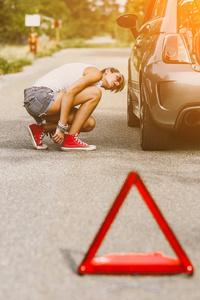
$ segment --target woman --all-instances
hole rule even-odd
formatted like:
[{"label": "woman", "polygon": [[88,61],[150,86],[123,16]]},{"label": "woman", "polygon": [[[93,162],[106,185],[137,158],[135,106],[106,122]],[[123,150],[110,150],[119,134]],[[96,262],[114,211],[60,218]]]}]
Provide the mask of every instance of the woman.
[{"label": "woman", "polygon": [[[124,87],[125,82],[124,77],[116,68],[107,68],[100,71],[96,66],[80,63],[67,64],[55,69],[36,81],[33,86],[24,90],[24,105],[30,115],[36,120],[37,124],[29,125],[28,129],[34,148],[40,150],[47,149],[46,145],[42,144],[42,140],[45,134],[54,132],[52,139],[55,143],[62,143],[61,150],[67,151],[72,149],[81,150],[93,150],[97,148],[93,145],[89,145],[81,141],[78,137],[79,131],[91,131],[95,126],[95,121],[91,114],[97,106],[101,98],[101,92],[100,87],[116,92],[121,91]],[[75,107],[79,104],[79,108]]]}]

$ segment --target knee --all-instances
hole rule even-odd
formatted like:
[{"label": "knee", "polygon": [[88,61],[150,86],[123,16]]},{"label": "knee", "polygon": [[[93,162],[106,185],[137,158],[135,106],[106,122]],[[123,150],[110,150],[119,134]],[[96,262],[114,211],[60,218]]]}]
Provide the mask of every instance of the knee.
[{"label": "knee", "polygon": [[86,131],[90,131],[93,130],[96,124],[96,121],[95,120],[91,115],[86,122],[85,125],[86,126],[84,126]]},{"label": "knee", "polygon": [[92,93],[91,94],[92,98],[95,102],[99,102],[101,98],[102,94],[101,90],[97,87],[95,86],[93,86],[92,89]]}]

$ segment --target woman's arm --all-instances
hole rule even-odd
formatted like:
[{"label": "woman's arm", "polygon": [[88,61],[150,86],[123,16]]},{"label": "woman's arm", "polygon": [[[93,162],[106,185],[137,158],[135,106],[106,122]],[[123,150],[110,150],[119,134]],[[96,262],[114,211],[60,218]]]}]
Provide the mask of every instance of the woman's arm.
[{"label": "woman's arm", "polygon": [[[83,76],[69,87],[65,90],[64,90],[61,102],[60,117],[60,123],[65,126],[67,124],[68,116],[70,111],[73,106],[74,96],[83,90],[87,87],[92,85],[102,79],[102,75],[101,71],[94,67],[87,67],[84,71]],[[53,141],[56,143],[60,143],[64,137],[64,133],[63,133],[57,128],[55,133],[53,137]]]}]

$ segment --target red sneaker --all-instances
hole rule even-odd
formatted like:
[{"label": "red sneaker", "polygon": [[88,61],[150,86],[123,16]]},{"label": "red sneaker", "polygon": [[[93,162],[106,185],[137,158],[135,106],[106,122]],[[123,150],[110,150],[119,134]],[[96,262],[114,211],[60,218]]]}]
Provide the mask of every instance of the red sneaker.
[{"label": "red sneaker", "polygon": [[44,144],[42,144],[42,140],[45,134],[45,130],[43,126],[44,125],[31,124],[33,125],[28,126],[28,131],[31,138],[32,143],[34,148],[38,150],[44,150],[48,148],[48,146]]},{"label": "red sneaker", "polygon": [[65,135],[61,148],[61,150],[65,151],[70,150],[95,150],[96,148],[97,147],[93,145],[89,145],[83,142],[78,138],[78,134],[74,135],[75,134],[65,134]]}]

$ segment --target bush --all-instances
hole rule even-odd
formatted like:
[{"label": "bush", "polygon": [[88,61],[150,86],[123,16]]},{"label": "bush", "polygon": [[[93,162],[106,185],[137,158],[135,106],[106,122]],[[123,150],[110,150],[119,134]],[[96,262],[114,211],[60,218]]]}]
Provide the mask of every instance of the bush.
[{"label": "bush", "polygon": [[2,57],[0,57],[0,75],[6,74],[13,73],[21,72],[24,65],[30,65],[32,62],[30,60],[26,59],[21,59],[13,61],[11,61],[11,62]]},{"label": "bush", "polygon": [[0,75],[9,73],[10,65],[10,64],[7,60],[2,57],[0,57]]}]

